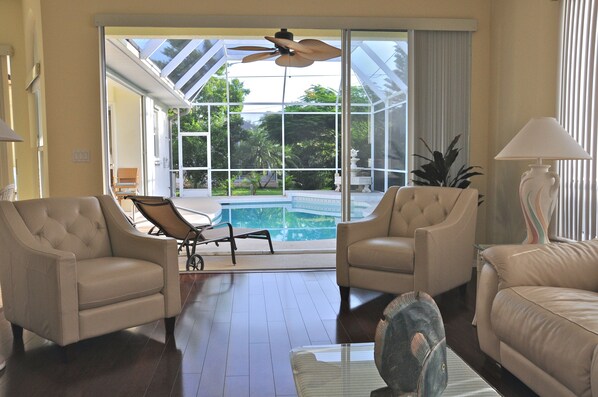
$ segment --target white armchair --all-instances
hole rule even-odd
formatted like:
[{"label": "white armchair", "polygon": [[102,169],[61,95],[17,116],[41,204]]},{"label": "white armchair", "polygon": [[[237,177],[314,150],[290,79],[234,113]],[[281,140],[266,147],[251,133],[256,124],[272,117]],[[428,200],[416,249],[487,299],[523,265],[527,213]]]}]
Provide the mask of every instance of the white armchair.
[{"label": "white armchair", "polygon": [[474,260],[474,249],[478,194],[476,189],[465,189],[441,187],[395,187],[390,187],[371,215],[361,220],[339,223],[337,227],[336,273],[342,299],[348,300],[350,286],[397,294],[414,290],[424,291],[433,296],[467,283],[471,279]]},{"label": "white armchair", "polygon": [[12,202],[0,201],[0,277],[5,317],[11,323],[15,340],[21,339],[23,327],[64,347],[81,340],[165,318],[167,334],[173,334],[175,317],[181,310],[177,247],[175,239],[152,236],[136,231],[111,196],[97,197],[51,198]]}]

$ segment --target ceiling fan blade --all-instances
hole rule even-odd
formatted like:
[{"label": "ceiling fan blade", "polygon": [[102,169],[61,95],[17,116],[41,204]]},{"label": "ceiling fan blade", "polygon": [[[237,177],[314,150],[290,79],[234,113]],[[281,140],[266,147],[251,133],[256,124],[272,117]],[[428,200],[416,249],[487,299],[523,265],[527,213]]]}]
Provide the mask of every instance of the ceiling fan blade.
[{"label": "ceiling fan blade", "polygon": [[242,63],[246,63],[267,59],[273,57],[279,54],[279,52],[277,51],[271,51],[273,52],[263,53],[259,53],[253,54],[246,56],[242,59]]},{"label": "ceiling fan blade", "polygon": [[265,36],[266,39],[275,44],[281,47],[289,49],[303,53],[308,53],[312,52],[310,48],[292,40],[282,38],[278,38],[270,36]]},{"label": "ceiling fan blade", "polygon": [[341,55],[341,50],[322,41],[314,39],[304,39],[299,41],[299,44],[310,49],[310,52],[305,53],[300,50],[295,50],[306,58],[316,61],[321,61],[330,59],[338,57]]},{"label": "ceiling fan blade", "polygon": [[275,63],[280,66],[287,67],[305,67],[310,65],[314,63],[314,61],[303,57],[296,53],[294,54],[286,54],[282,55],[276,59]]},{"label": "ceiling fan blade", "polygon": [[252,51],[271,51],[275,50],[275,48],[271,48],[260,46],[239,46],[237,47],[232,47],[227,49],[232,50]]}]

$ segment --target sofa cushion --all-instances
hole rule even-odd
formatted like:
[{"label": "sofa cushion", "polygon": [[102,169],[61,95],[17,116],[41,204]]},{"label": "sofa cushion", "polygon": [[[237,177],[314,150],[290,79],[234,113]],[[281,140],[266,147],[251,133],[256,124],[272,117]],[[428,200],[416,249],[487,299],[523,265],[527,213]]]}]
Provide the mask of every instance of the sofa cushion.
[{"label": "sofa cushion", "polygon": [[348,247],[348,261],[351,266],[386,271],[413,274],[414,264],[414,238],[390,237],[381,237],[363,240],[353,244]]},{"label": "sofa cushion", "polygon": [[531,286],[521,286],[504,289],[498,292],[492,307],[492,326],[499,339],[520,353],[537,366],[559,381],[579,396],[591,396],[591,376],[594,357],[598,341],[598,293],[568,288]]},{"label": "sofa cushion", "polygon": [[79,309],[84,310],[130,300],[154,294],[160,292],[164,285],[163,270],[161,266],[147,261],[117,257],[94,258],[77,262],[77,281],[79,304]]},{"label": "sofa cushion", "polygon": [[483,258],[495,268],[499,276],[499,289],[517,286],[544,286],[565,287],[591,291],[598,291],[598,266],[596,266],[596,258],[598,258],[598,239],[570,243],[499,245],[488,248],[482,252]]}]

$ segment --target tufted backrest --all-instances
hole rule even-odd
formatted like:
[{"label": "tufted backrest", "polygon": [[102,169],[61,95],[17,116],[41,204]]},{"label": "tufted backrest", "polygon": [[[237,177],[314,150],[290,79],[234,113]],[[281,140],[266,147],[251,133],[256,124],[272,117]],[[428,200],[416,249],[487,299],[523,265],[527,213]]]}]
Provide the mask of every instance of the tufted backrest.
[{"label": "tufted backrest", "polygon": [[445,220],[455,204],[463,189],[455,188],[420,186],[409,186],[400,188],[397,192],[392,212],[389,228],[389,236],[398,237],[414,237],[415,229],[430,226],[440,223]]},{"label": "tufted backrest", "polygon": [[17,201],[13,203],[25,224],[35,239],[45,246],[64,251],[73,252],[78,260],[102,257],[112,256],[111,246],[105,220],[99,201],[94,197],[79,197],[75,198],[51,198]]}]

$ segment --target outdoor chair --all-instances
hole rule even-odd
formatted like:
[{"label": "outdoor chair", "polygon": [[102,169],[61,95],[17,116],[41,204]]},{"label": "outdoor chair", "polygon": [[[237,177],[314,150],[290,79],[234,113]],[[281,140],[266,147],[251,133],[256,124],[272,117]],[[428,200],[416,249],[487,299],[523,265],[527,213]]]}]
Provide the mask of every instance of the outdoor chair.
[{"label": "outdoor chair", "polygon": [[139,172],[138,168],[118,168],[117,173],[116,180],[114,181],[113,188],[114,193],[120,205],[122,205],[122,200],[129,196],[136,195],[138,194],[139,180]]},{"label": "outdoor chair", "polygon": [[270,252],[274,253],[270,232],[266,229],[259,229],[235,228],[228,222],[213,224],[211,218],[206,214],[195,212],[206,217],[207,221],[203,224],[191,224],[177,209],[172,200],[158,196],[127,196],[143,216],[155,226],[149,230],[149,234],[163,235],[174,238],[179,242],[179,254],[184,247],[187,257],[186,270],[204,270],[204,259],[196,251],[197,244],[222,243],[230,243],[232,263],[236,264],[235,250],[237,249],[235,239],[244,239],[248,238],[261,239],[267,239],[269,244]]}]

